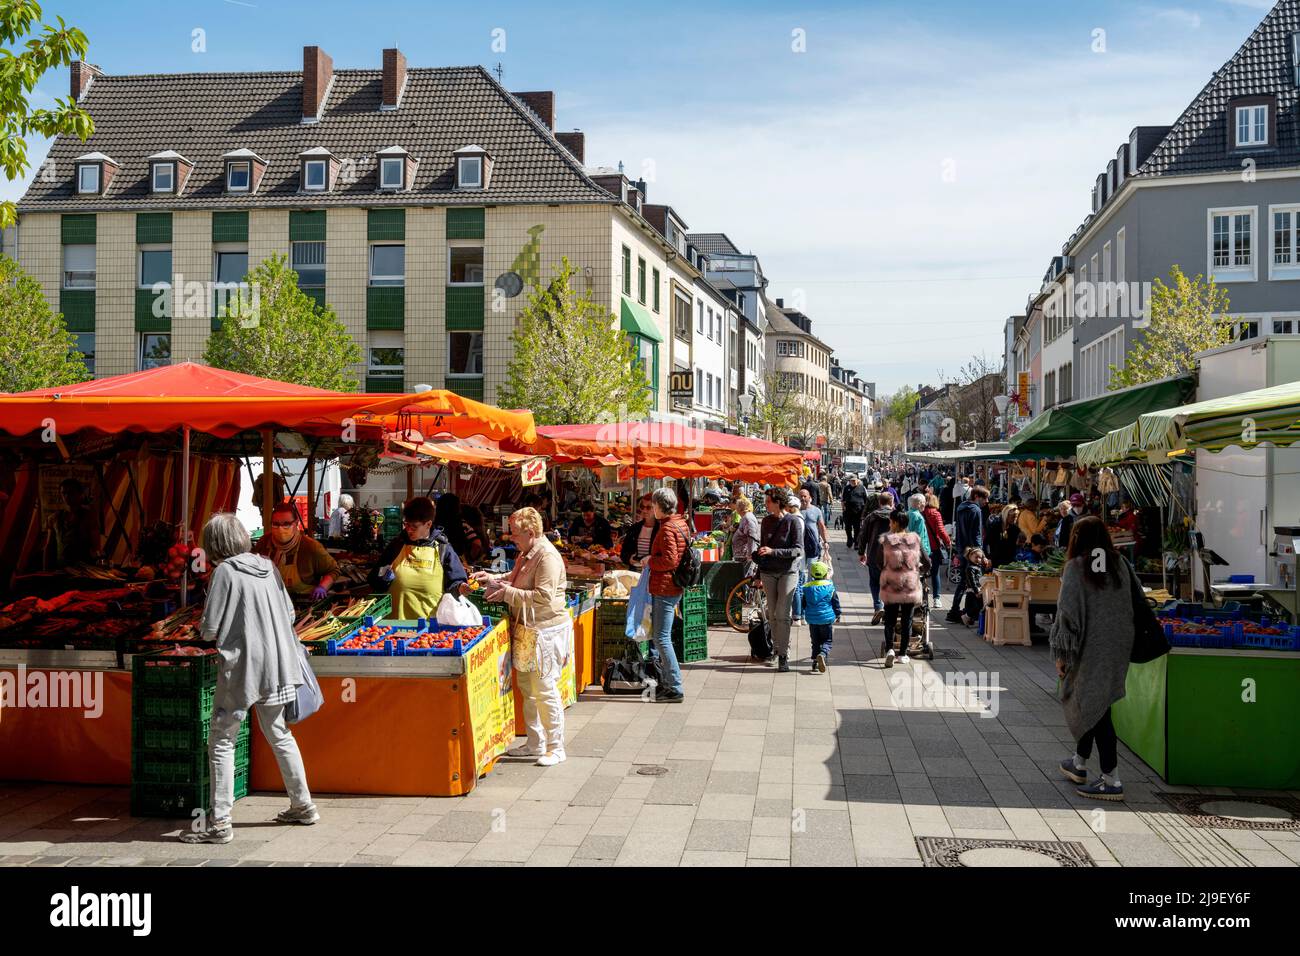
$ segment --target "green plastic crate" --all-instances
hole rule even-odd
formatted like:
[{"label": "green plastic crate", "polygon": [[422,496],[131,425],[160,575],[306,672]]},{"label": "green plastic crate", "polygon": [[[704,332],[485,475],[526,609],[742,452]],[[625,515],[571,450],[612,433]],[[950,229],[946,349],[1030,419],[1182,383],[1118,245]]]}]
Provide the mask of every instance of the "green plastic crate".
[{"label": "green plastic crate", "polygon": [[701,635],[692,635],[684,639],[680,634],[674,634],[673,644],[679,663],[690,663],[708,659],[709,655],[707,630]]},{"label": "green plastic crate", "polygon": [[[201,785],[211,779],[211,769],[209,756],[206,747],[198,750],[180,751],[136,751],[133,755],[132,782],[142,784]],[[247,721],[242,725],[235,749],[235,773],[248,770],[250,741]]]},{"label": "green plastic crate", "polygon": [[[211,808],[211,782],[205,779],[202,783],[185,785],[146,783],[133,783],[131,787],[131,815],[139,817],[192,818],[195,809],[207,810]],[[234,798],[238,800],[248,794],[248,770],[237,768],[234,784]]]},{"label": "green plastic crate", "polygon": [[211,718],[215,693],[215,686],[198,689],[192,694],[173,696],[136,696],[133,701],[133,719],[141,719],[154,721],[200,721],[207,722]]},{"label": "green plastic crate", "polygon": [[485,599],[481,591],[472,591],[465,594],[466,598],[483,614],[495,621],[508,616],[508,605],[503,602],[492,602]]},{"label": "green plastic crate", "polygon": [[392,598],[390,593],[384,592],[366,595],[367,599],[377,602],[366,615],[355,615],[341,616],[337,619],[345,624],[353,624],[361,622],[365,616],[371,616],[377,621],[385,619],[392,613]]},{"label": "green plastic crate", "polygon": [[215,685],[220,664],[220,654],[207,654],[196,656],[168,656],[161,649],[154,653],[138,654],[133,657],[133,694],[144,696],[158,695],[163,696],[182,695],[201,688]]},{"label": "green plastic crate", "polygon": [[680,604],[684,613],[689,615],[693,612],[707,612],[708,591],[702,584],[701,586],[690,588],[684,590]]}]

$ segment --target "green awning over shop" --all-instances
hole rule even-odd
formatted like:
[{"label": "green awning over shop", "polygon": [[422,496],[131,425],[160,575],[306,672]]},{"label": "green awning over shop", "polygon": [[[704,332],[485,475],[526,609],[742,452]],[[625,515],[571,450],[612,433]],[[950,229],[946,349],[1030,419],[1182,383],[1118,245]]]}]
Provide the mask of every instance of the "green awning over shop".
[{"label": "green awning over shop", "polygon": [[942,465],[970,461],[1000,461],[1015,460],[1016,456],[1010,453],[1008,442],[990,442],[988,443],[978,443],[972,448],[943,449],[919,452],[905,452],[905,457],[910,460],[926,464],[937,464]]},{"label": "green awning over shop", "polygon": [[1300,381],[1144,413],[1134,421],[1078,448],[1079,464],[1100,465],[1131,459],[1159,458],[1171,451],[1194,448],[1217,452],[1231,446],[1250,448],[1263,443],[1288,446],[1300,442]]},{"label": "green awning over shop", "polygon": [[645,308],[625,297],[621,297],[621,305],[620,326],[623,331],[643,337],[662,344],[664,340],[653,317]]},{"label": "green awning over shop", "polygon": [[1183,375],[1116,391],[1094,398],[1069,403],[1049,409],[1012,437],[1009,448],[1012,455],[1048,459],[1065,459],[1074,457],[1080,444],[1100,438],[1112,430],[1131,423],[1145,413],[1178,405],[1190,398],[1196,389],[1194,375]]}]

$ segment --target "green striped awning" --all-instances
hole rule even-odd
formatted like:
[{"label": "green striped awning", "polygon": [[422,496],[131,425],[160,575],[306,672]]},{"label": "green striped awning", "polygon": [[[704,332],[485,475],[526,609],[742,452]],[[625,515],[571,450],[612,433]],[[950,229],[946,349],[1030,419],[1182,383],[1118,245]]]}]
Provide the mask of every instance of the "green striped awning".
[{"label": "green striped awning", "polygon": [[1078,447],[1079,465],[1099,465],[1133,459],[1159,460],[1172,452],[1194,449],[1216,452],[1232,446],[1248,449],[1263,444],[1289,446],[1300,441],[1300,381],[1169,408],[1144,414],[1134,422]]},{"label": "green striped awning", "polygon": [[662,343],[665,339],[660,332],[654,319],[646,309],[625,297],[621,297],[621,303],[620,326],[623,331],[644,337],[658,343]]}]

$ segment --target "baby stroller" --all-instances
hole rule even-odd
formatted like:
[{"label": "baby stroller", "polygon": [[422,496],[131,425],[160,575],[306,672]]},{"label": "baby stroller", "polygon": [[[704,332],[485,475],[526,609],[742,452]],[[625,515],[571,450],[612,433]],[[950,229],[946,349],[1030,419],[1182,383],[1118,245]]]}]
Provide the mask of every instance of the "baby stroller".
[{"label": "baby stroller", "polygon": [[[914,607],[906,652],[911,659],[934,660],[934,648],[930,636],[930,614],[932,599],[929,576],[925,575],[922,580],[923,596],[921,603]],[[895,632],[888,641],[881,641],[880,656],[885,657],[892,643],[896,648],[900,645],[901,632],[906,625],[900,619]]]}]

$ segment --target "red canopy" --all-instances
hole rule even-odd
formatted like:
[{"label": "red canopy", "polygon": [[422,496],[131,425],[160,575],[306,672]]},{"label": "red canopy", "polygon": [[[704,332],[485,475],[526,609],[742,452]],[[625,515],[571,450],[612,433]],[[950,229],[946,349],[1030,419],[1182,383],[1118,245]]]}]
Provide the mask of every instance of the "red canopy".
[{"label": "red canopy", "polygon": [[[410,395],[384,395],[336,392],[242,374],[193,363],[182,363],[144,371],[12,395],[0,395],[0,429],[14,435],[27,435],[52,425],[58,434],[67,435],[88,428],[108,433],[173,431],[187,425],[197,431],[223,438],[261,428],[338,429],[346,418],[375,426],[396,424],[399,414],[411,426],[431,434],[449,434],[459,437],[480,434],[492,439],[512,437],[530,441],[534,434],[530,413],[507,412],[439,390]],[[422,419],[426,415],[433,419],[433,430]]]},{"label": "red canopy", "polygon": [[822,458],[821,452],[816,450],[806,450],[801,454],[804,461],[816,461],[820,462]]},{"label": "red canopy", "polygon": [[801,457],[798,451],[766,441],[667,422],[633,422],[598,425],[541,426],[537,430],[539,439],[525,450],[547,455],[559,462],[580,462],[590,465],[635,465],[639,476],[679,478],[697,477],[720,478],[783,484],[790,483],[800,471]]}]

